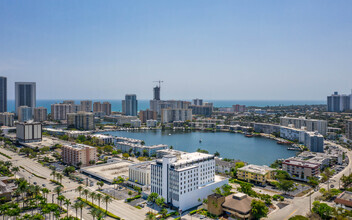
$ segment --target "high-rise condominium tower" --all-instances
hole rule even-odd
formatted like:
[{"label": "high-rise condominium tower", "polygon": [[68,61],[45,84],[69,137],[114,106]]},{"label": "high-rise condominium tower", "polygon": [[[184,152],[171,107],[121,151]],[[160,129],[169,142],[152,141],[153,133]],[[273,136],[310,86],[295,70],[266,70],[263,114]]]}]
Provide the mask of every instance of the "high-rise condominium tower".
[{"label": "high-rise condominium tower", "polygon": [[7,112],[7,78],[5,77],[0,77],[0,112]]},{"label": "high-rise condominium tower", "polygon": [[34,82],[15,82],[15,99],[16,113],[18,113],[18,107],[23,106],[27,106],[32,108],[36,107],[36,83]]},{"label": "high-rise condominium tower", "polygon": [[125,100],[122,100],[122,110],[125,115],[132,116],[137,116],[138,103],[135,94],[126,94],[125,96]]}]

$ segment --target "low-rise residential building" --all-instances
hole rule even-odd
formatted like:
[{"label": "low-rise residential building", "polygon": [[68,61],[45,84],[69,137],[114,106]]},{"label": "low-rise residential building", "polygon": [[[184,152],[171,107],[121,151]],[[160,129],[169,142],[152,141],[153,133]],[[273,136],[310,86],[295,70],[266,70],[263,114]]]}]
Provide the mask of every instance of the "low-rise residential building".
[{"label": "low-rise residential building", "polygon": [[15,115],[14,113],[4,112],[2,113],[0,113],[0,125],[3,126],[13,127],[14,125],[14,119]]},{"label": "low-rise residential building", "polygon": [[[75,144],[73,145],[66,145],[62,146],[61,151],[62,149],[62,154],[61,152],[63,162],[70,165],[78,166],[79,164],[84,167],[85,166],[89,166],[90,164],[94,164],[97,159],[97,149],[94,147],[86,145],[80,144]],[[91,162],[95,161],[94,162],[94,163]]]},{"label": "low-rise residential building", "polygon": [[90,112],[79,112],[77,113],[68,113],[67,116],[67,123],[68,127],[72,127],[78,129],[89,130],[93,130],[95,129],[94,118],[94,114]]},{"label": "low-rise residential building", "polygon": [[187,153],[179,155],[166,155],[161,159],[157,159],[151,166],[151,192],[157,193],[166,200],[164,201],[182,210],[187,210],[201,204],[203,199],[206,199],[208,195],[212,194],[216,188],[228,183],[228,179],[215,175],[215,164],[214,155],[195,152],[193,153]]},{"label": "low-rise residential building", "polygon": [[16,137],[18,142],[28,143],[29,142],[38,142],[42,141],[42,125],[39,123],[35,122],[31,123],[21,122],[16,124]]},{"label": "low-rise residential building", "polygon": [[275,169],[273,169],[267,166],[266,165],[262,166],[251,164],[237,169],[237,178],[248,182],[253,182],[257,184],[266,185],[267,181],[274,178],[275,172],[274,174]]},{"label": "low-rise residential building", "polygon": [[105,116],[104,119],[106,121],[115,122],[117,126],[118,125],[121,126],[125,124],[131,124],[131,121],[134,120],[139,119],[135,116],[131,116],[119,115],[112,115],[108,116]]},{"label": "low-rise residential building", "polygon": [[199,122],[191,122],[191,126],[192,128],[201,129],[215,129],[216,127],[216,123]]},{"label": "low-rise residential building", "polygon": [[307,161],[294,158],[290,158],[285,160],[282,162],[282,170],[287,172],[291,177],[291,178],[303,181],[308,181],[310,177],[314,177],[319,175],[320,171],[320,164],[316,163],[308,162]]},{"label": "low-rise residential building", "polygon": [[136,128],[140,128],[141,126],[141,120],[137,119],[135,120],[131,120],[131,127]]},{"label": "low-rise residential building", "polygon": [[48,113],[47,112],[47,108],[43,107],[37,107],[35,108],[34,109],[34,121],[36,122],[40,122],[47,121],[47,117]]},{"label": "low-rise residential building", "polygon": [[139,144],[136,144],[128,142],[119,142],[116,144],[116,148],[119,150],[120,150],[125,153],[131,153],[131,152],[136,155],[145,156],[149,156],[156,155],[156,154],[158,150],[167,149],[168,147],[169,146],[165,145],[160,144],[160,145],[147,146]]},{"label": "low-rise residential building", "polygon": [[159,121],[150,119],[146,121],[146,126],[149,128],[153,127],[157,127],[158,122]]},{"label": "low-rise residential building", "polygon": [[116,143],[117,145],[117,143],[126,142],[136,144],[142,145],[140,144],[144,141],[137,139],[130,138],[124,137],[115,137]]},{"label": "low-rise residential building", "polygon": [[280,129],[280,137],[288,140],[295,141],[299,142],[300,143],[304,144],[305,140],[305,135],[306,131],[304,130],[291,127],[287,127],[281,126]]},{"label": "low-rise residential building", "polygon": [[281,126],[279,125],[264,123],[255,123],[253,124],[254,130],[255,132],[268,134],[279,133],[280,133],[280,130]]},{"label": "low-rise residential building", "polygon": [[146,162],[135,164],[129,166],[129,183],[133,185],[137,185],[138,187],[145,188],[149,188],[150,186],[151,180],[151,161],[147,161],[149,162]]},{"label": "low-rise residential building", "polygon": [[14,178],[9,177],[5,176],[1,176],[3,177],[0,177],[0,197],[2,200],[3,201],[10,201],[12,198],[12,193],[17,189],[17,185],[15,183]]},{"label": "low-rise residential building", "polygon": [[215,171],[218,173],[227,173],[231,171],[232,168],[233,170],[236,166],[236,162],[242,162],[238,160],[229,161],[225,161],[218,158],[215,158]]},{"label": "low-rise residential building", "polygon": [[110,135],[98,134],[94,134],[92,135],[88,135],[92,137],[97,144],[102,145],[108,145],[113,144],[115,143],[115,139],[114,137]]}]

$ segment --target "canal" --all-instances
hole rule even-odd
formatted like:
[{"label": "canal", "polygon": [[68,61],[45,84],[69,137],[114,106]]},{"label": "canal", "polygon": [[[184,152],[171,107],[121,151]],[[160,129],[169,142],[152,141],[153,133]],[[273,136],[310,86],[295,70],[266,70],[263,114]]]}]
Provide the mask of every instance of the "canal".
[{"label": "canal", "polygon": [[144,140],[146,145],[167,144],[165,145],[173,146],[174,149],[189,152],[194,152],[199,148],[204,149],[213,154],[217,151],[220,153],[220,157],[225,158],[238,159],[250,163],[260,165],[269,165],[277,159],[286,158],[296,155],[297,152],[287,150],[287,146],[278,144],[273,140],[261,137],[256,137],[248,138],[243,135],[238,133],[220,132],[183,131],[178,131],[168,130],[164,131],[158,130],[145,130],[143,131],[113,131],[103,132],[103,134],[109,134],[114,136],[118,136]]}]

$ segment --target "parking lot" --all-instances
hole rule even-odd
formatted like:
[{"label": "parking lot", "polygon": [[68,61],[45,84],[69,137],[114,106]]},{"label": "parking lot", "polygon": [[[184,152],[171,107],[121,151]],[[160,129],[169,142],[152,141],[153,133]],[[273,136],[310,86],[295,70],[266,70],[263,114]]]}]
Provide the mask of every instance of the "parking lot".
[{"label": "parking lot", "polygon": [[132,191],[133,193],[132,195],[128,195],[129,190],[124,187],[120,188],[122,189],[106,188],[102,190],[102,191],[107,194],[108,194],[118,200],[124,200],[131,197],[135,196],[137,193]]}]

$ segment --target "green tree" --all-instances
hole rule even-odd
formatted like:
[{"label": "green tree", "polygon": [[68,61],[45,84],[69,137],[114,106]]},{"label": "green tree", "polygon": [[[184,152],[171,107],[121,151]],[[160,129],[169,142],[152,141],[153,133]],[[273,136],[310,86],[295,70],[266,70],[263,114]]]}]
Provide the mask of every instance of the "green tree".
[{"label": "green tree", "polygon": [[269,209],[265,204],[265,203],[259,200],[254,199],[251,203],[252,211],[251,209],[252,214],[255,219],[259,219],[265,217],[267,217],[268,211],[269,213]]},{"label": "green tree", "polygon": [[64,204],[64,206],[65,204],[67,208],[66,212],[67,210],[67,217],[68,219],[69,207],[71,205],[71,201],[69,199],[65,199]]},{"label": "green tree", "polygon": [[284,191],[285,194],[290,191],[293,191],[294,189],[294,182],[291,180],[280,179],[276,184],[277,188],[280,190]]},{"label": "green tree", "polygon": [[330,219],[331,216],[333,212],[333,208],[329,206],[325,203],[322,203],[318,201],[314,201],[312,210],[313,212],[318,214],[322,219]]},{"label": "green tree", "polygon": [[88,196],[90,192],[89,191],[88,189],[84,189],[82,192],[82,193],[86,198],[86,200],[88,200]]},{"label": "green tree", "polygon": [[106,147],[105,145],[103,149],[105,153],[109,154],[113,151],[113,147],[109,145],[106,145]]},{"label": "green tree", "polygon": [[106,195],[103,199],[103,200],[106,205],[106,212],[108,212],[108,204],[112,202],[112,200],[110,196]]},{"label": "green tree", "polygon": [[79,197],[81,197],[81,194],[84,189],[81,185],[79,186],[74,190],[77,192],[79,192]]},{"label": "green tree", "polygon": [[214,156],[219,157],[220,157],[220,154],[217,150],[214,154]]},{"label": "green tree", "polygon": [[100,191],[103,186],[104,186],[104,182],[102,181],[98,181],[100,182],[97,182],[98,187],[99,185],[99,189]]},{"label": "green tree", "polygon": [[154,205],[156,201],[156,200],[159,196],[157,193],[154,192],[150,193],[151,194],[147,197],[147,201],[152,203],[153,207]]},{"label": "green tree", "polygon": [[72,166],[67,166],[69,167],[65,167],[63,171],[63,173],[67,176],[71,175],[70,174],[75,172],[75,168]]},{"label": "green tree", "polygon": [[96,194],[96,199],[98,202],[98,206],[101,207],[100,205],[100,201],[103,199],[103,195],[99,193]]}]

